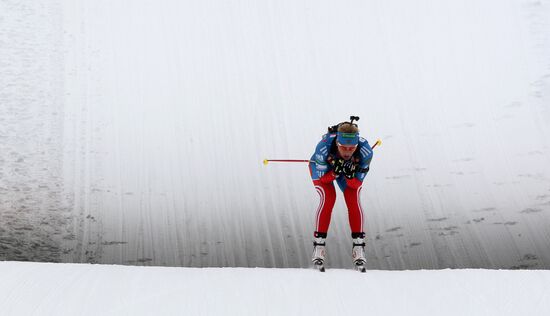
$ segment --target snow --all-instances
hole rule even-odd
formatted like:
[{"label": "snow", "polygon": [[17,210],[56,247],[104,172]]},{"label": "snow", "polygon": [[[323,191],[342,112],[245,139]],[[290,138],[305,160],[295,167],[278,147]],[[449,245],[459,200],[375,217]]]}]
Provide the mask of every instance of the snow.
[{"label": "snow", "polygon": [[[62,246],[72,250],[63,261],[203,267],[308,267],[317,197],[304,164],[262,164],[263,158],[309,158],[325,127],[358,114],[362,133],[372,144],[379,137],[384,143],[377,150],[362,193],[368,239],[369,268],[386,269],[459,268],[550,268],[550,123],[548,93],[550,68],[549,3],[524,1],[370,1],[346,1],[335,6],[331,1],[250,1],[210,2],[165,0],[160,3],[148,1],[73,1],[63,3],[65,80],[63,161],[64,185],[77,221],[75,240]],[[350,239],[345,205],[339,195],[328,240],[331,267],[348,268]]]},{"label": "snow", "polygon": [[[354,115],[360,116],[361,133],[372,143],[382,138],[362,193],[368,239],[369,268],[386,270],[452,268],[550,269],[550,114],[548,104],[550,70],[549,1],[341,1],[249,1],[105,1],[0,1],[0,258],[5,260],[199,267],[260,267],[305,268],[310,266],[311,238],[318,199],[304,164],[261,164],[264,158],[308,158],[326,127]],[[350,239],[345,206],[339,195],[328,240],[330,268],[349,268]]]},{"label": "snow", "polygon": [[538,270],[465,270],[369,271],[364,274],[351,270],[328,270],[324,274],[313,270],[295,269],[139,267],[107,265],[0,262],[0,303],[3,315],[240,315],[350,315],[358,314],[390,315],[547,315],[550,311],[550,271]]},{"label": "snow", "polygon": [[[0,4],[0,301],[2,315],[103,315],[140,314],[331,315],[364,313],[375,315],[545,315],[550,313],[550,271],[550,253],[550,0],[381,1],[245,0],[219,1],[131,0],[2,0]],[[339,195],[327,243],[329,270],[323,274],[310,269],[311,237],[318,199],[304,164],[261,164],[264,158],[308,159],[325,128],[350,117],[358,114],[361,134],[371,142],[381,139],[361,194],[366,215],[368,274],[351,271],[350,239],[345,206]]]}]

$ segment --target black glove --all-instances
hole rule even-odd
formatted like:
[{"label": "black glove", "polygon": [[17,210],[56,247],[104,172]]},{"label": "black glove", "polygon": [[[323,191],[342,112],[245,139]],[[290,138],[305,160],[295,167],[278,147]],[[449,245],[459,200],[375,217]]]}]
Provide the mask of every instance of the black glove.
[{"label": "black glove", "polygon": [[346,178],[351,179],[355,177],[356,176],[357,166],[352,160],[347,160],[343,165],[343,173]]},{"label": "black glove", "polygon": [[335,174],[338,175],[342,174],[344,167],[345,161],[341,158],[334,159],[333,157],[329,157],[328,160],[328,162],[331,166]]}]

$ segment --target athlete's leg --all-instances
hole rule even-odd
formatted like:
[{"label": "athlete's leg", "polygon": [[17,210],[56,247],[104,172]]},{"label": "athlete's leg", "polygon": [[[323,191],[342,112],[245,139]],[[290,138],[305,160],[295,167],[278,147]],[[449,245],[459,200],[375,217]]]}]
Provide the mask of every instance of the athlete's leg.
[{"label": "athlete's leg", "polygon": [[351,231],[353,233],[363,233],[364,217],[363,210],[361,204],[360,197],[362,186],[358,187],[360,188],[354,189],[347,187],[343,191],[344,196],[345,200],[348,210],[348,214]]},{"label": "athlete's leg", "polygon": [[315,221],[315,232],[316,238],[318,233],[322,234],[326,237],[330,223],[331,219],[332,210],[334,206],[336,197],[336,193],[334,185],[332,182],[328,183],[323,183],[319,180],[314,180],[313,182],[316,190],[320,197],[320,201],[319,205],[317,209]]}]

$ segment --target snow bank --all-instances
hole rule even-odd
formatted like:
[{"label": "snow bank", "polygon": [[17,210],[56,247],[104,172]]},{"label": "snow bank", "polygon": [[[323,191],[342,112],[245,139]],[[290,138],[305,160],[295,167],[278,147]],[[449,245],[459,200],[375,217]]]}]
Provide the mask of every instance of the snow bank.
[{"label": "snow bank", "polygon": [[[197,267],[250,267],[307,268],[318,200],[305,164],[261,164],[264,158],[309,158],[325,127],[358,114],[362,136],[373,142],[382,139],[362,191],[369,269],[492,268],[550,269],[550,50],[550,1],[515,0],[467,1],[372,1],[280,0],[274,1],[29,0],[0,2],[0,260],[132,264]],[[349,267],[351,239],[345,203],[338,196],[327,243],[329,265],[340,268]]]},{"label": "snow bank", "polygon": [[[550,117],[544,88],[549,85],[550,62],[547,48],[550,10],[546,1],[537,5],[523,1],[385,1],[261,1],[239,0],[224,2],[164,0],[160,2],[140,1],[65,1],[64,6],[66,93],[64,119],[65,187],[74,202],[74,217],[79,219],[74,240],[61,247],[72,250],[64,262],[135,264],[196,267],[251,267],[303,268],[308,266],[315,214],[319,201],[304,164],[261,164],[263,158],[309,158],[326,127],[355,115],[361,116],[360,131],[371,143],[380,137],[384,144],[377,149],[362,195],[368,244],[369,268],[385,269],[458,268],[550,268],[550,174],[547,167],[550,156]],[[332,267],[347,267],[351,243],[346,208],[340,195],[334,209],[328,243]]]},{"label": "snow bank", "polygon": [[230,268],[190,268],[138,267],[107,265],[0,262],[0,304],[3,315],[254,315],[353,315],[358,313],[369,315],[548,315],[550,311],[550,271],[470,270],[370,271],[364,274],[349,270],[329,270],[323,274],[314,270],[300,269]]}]

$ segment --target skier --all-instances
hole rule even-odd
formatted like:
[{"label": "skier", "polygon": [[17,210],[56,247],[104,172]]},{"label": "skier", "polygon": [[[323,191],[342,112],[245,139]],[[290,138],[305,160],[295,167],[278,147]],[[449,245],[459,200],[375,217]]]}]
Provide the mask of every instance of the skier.
[{"label": "skier", "polygon": [[352,259],[358,270],[365,272],[366,265],[365,250],[365,234],[363,228],[363,211],[360,201],[360,195],[363,181],[369,169],[373,153],[372,149],[367,140],[359,136],[359,128],[352,122],[360,118],[352,116],[350,122],[344,122],[329,128],[329,132],[322,136],[322,140],[318,144],[309,164],[310,171],[314,186],[320,197],[320,202],[316,215],[316,225],[314,236],[312,261],[317,268],[324,272],[325,248],[325,242],[331,218],[332,209],[335,203],[336,195],[335,187],[333,183],[335,179],[343,194],[348,210],[349,221],[353,243],[352,248]]}]

